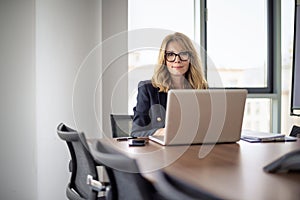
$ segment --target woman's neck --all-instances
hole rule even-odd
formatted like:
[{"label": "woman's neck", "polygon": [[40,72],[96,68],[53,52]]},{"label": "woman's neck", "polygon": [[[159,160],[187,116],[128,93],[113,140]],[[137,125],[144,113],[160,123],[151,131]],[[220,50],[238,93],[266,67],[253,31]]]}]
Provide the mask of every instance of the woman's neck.
[{"label": "woman's neck", "polygon": [[184,89],[184,76],[173,76],[172,79],[172,84],[174,89]]}]

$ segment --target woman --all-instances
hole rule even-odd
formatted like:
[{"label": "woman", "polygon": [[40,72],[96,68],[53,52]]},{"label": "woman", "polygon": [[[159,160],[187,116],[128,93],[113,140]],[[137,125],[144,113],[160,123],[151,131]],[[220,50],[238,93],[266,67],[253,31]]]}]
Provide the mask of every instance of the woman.
[{"label": "woman", "polygon": [[167,92],[171,89],[207,89],[208,86],[206,81],[204,75],[200,60],[196,50],[192,42],[188,37],[181,33],[176,32],[165,37],[160,48],[158,60],[158,65],[156,66],[154,74],[151,80],[141,81],[138,85],[137,105],[133,108],[134,114],[133,123],[131,135],[137,137],[143,137],[151,135],[164,135],[165,118],[165,114],[167,99]]}]

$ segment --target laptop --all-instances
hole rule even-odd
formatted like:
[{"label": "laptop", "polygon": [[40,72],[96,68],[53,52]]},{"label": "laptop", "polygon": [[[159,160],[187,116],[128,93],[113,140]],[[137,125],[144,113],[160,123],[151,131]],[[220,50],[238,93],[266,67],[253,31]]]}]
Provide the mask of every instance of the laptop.
[{"label": "laptop", "polygon": [[186,89],[169,90],[168,94],[165,125],[165,136],[149,136],[149,139],[162,145],[177,145],[200,144],[232,143],[239,141],[241,137],[241,132],[243,120],[245,103],[247,95],[247,90],[243,89],[214,89],[202,90]]}]

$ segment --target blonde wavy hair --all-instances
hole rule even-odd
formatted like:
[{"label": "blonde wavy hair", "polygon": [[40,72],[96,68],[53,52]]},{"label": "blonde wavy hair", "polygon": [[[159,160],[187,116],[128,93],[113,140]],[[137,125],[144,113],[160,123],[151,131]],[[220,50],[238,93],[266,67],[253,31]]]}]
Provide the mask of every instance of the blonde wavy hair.
[{"label": "blonde wavy hair", "polygon": [[159,51],[158,62],[157,66],[155,67],[154,74],[151,80],[153,87],[159,88],[159,92],[168,92],[169,89],[172,89],[172,82],[171,77],[166,65],[165,54],[166,48],[168,44],[172,41],[177,42],[184,50],[189,52],[190,56],[189,61],[189,67],[188,71],[184,75],[186,80],[185,83],[184,88],[201,89],[207,89],[208,87],[207,81],[206,81],[200,59],[194,46],[191,40],[185,35],[176,31],[175,33],[166,36],[162,42],[161,46]]}]

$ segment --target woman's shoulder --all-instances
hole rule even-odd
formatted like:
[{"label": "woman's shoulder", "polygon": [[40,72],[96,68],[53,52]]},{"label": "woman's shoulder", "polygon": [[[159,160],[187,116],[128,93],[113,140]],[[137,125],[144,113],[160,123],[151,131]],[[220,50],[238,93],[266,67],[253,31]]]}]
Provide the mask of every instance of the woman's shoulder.
[{"label": "woman's shoulder", "polygon": [[151,80],[143,80],[145,81],[141,81],[138,83],[138,87],[142,89],[142,88],[150,90],[152,90],[157,89],[153,87]]},{"label": "woman's shoulder", "polygon": [[140,81],[138,84],[138,86],[147,86],[152,85],[152,84],[151,80],[142,80],[144,81]]}]

